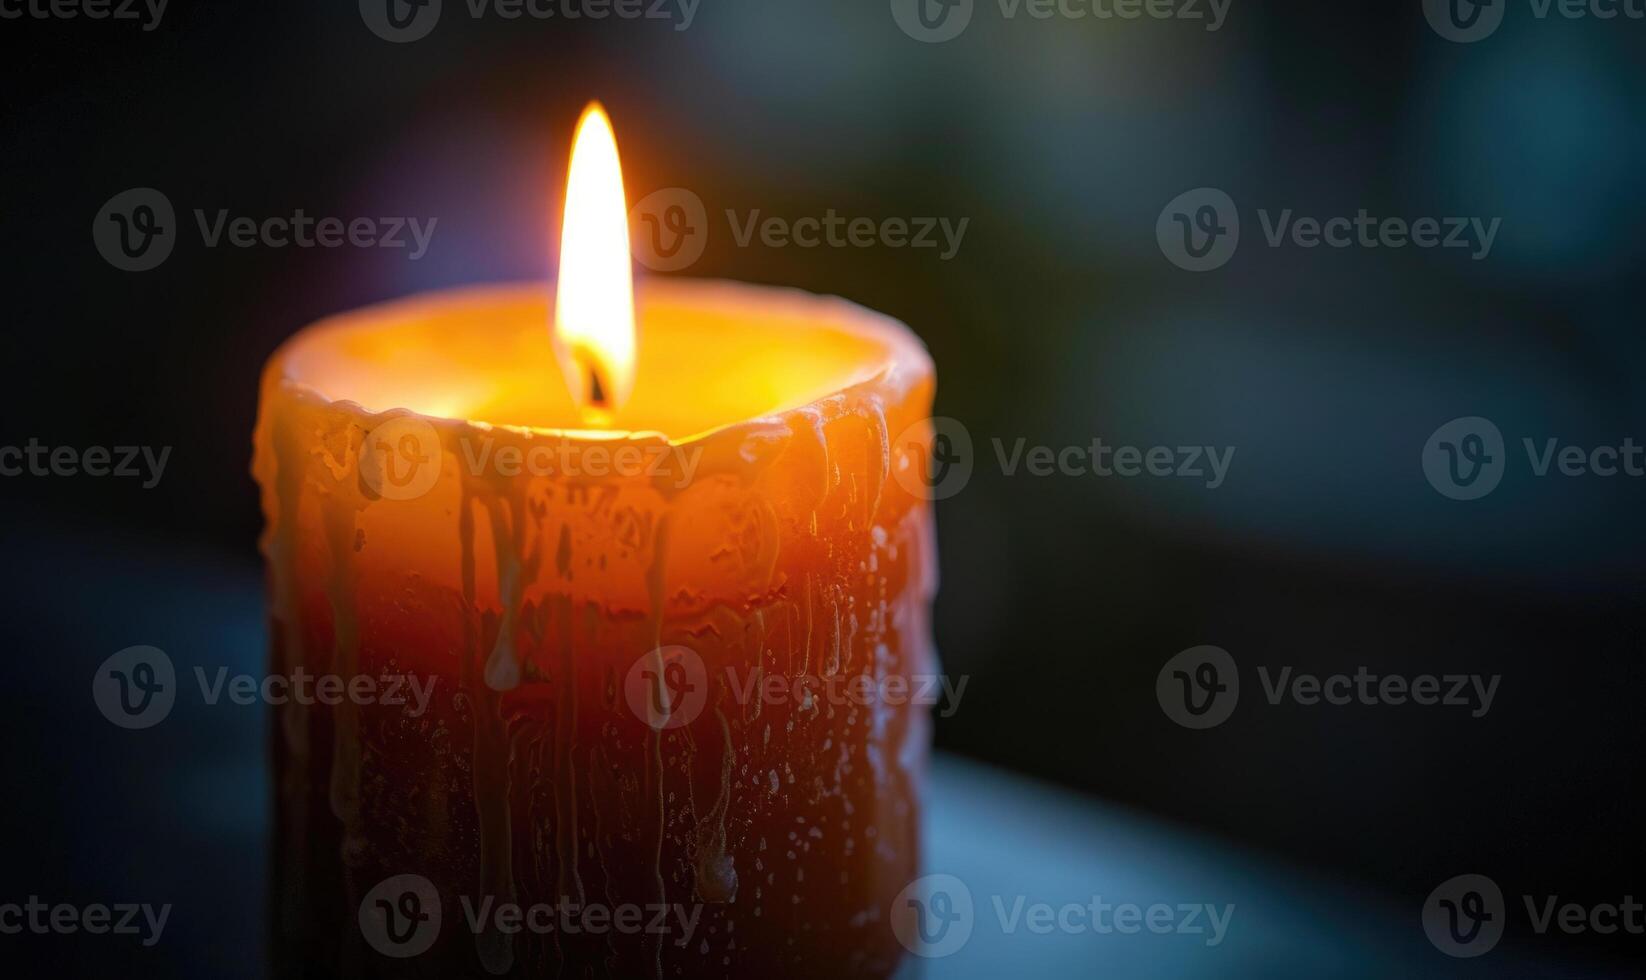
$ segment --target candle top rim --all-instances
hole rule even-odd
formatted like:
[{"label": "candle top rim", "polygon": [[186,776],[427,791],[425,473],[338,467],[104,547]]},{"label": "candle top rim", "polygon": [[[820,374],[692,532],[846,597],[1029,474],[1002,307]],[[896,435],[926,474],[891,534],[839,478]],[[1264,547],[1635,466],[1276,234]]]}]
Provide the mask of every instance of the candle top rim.
[{"label": "candle top rim", "polygon": [[[608,429],[592,430],[584,426],[551,352],[552,284],[539,281],[476,284],[415,294],[330,316],[301,329],[278,348],[265,370],[265,382],[295,388],[314,399],[376,416],[416,415],[435,424],[506,430],[587,442],[631,440],[686,445],[729,429],[762,424],[875,384],[893,400],[935,374],[925,346],[903,322],[848,300],[794,288],[705,279],[657,278],[636,282],[641,360],[634,407]],[[524,393],[479,390],[510,386],[532,388]],[[752,338],[767,341],[750,349],[735,342]],[[407,342],[383,346],[390,336]]]}]

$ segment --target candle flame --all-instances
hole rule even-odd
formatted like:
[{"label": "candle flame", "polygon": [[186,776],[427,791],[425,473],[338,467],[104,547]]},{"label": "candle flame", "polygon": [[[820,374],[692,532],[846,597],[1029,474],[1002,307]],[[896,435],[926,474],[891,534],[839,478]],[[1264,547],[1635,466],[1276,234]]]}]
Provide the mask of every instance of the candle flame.
[{"label": "candle flame", "polygon": [[619,155],[611,122],[599,103],[590,103],[577,125],[567,184],[553,333],[556,351],[574,397],[593,420],[605,421],[625,403],[633,387],[636,337],[628,216]]}]

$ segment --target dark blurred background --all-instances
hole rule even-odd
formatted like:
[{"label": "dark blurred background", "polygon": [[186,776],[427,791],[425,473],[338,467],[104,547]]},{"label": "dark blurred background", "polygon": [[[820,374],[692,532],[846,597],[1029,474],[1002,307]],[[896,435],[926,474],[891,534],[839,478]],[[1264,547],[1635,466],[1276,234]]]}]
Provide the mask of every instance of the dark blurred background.
[{"label": "dark blurred background", "polygon": [[[248,468],[259,368],[276,345],[314,318],[403,294],[462,283],[549,277],[572,125],[587,99],[603,99],[617,124],[631,201],[677,185],[701,196],[715,232],[690,272],[839,294],[904,319],[929,345],[939,369],[938,413],[964,422],[979,450],[971,485],[938,506],[943,577],[935,628],[947,671],[972,677],[960,710],[937,725],[938,745],[1418,903],[1443,878],[1479,870],[1512,891],[1595,903],[1643,893],[1641,723],[1645,524],[1638,478],[1534,478],[1519,447],[1523,437],[1587,446],[1646,440],[1640,276],[1646,209],[1646,21],[1537,19],[1522,2],[1490,39],[1461,45],[1439,37],[1417,2],[1234,0],[1225,23],[1006,17],[988,0],[954,41],[921,44],[900,30],[883,1],[703,0],[692,21],[477,19],[455,0],[427,38],[398,45],[373,36],[353,3],[235,4],[173,1],[159,24],[30,18],[0,21],[3,358],[0,444],[174,446],[160,485],[109,479],[0,479],[8,535],[256,574],[259,512]],[[1502,674],[1490,715],[1440,708],[1268,706],[1249,671],[1240,711],[1208,733],[1175,726],[1155,701],[1155,677],[1170,656],[1200,643],[1225,647],[1245,669]],[[1268,247],[1256,211],[1503,219],[1484,261],[1463,250]],[[1111,444],[1237,446],[1228,482],[1002,474],[991,442],[1086,446],[1096,436]],[[384,249],[204,248],[192,214],[287,215],[438,217],[427,255]],[[725,212],[969,219],[960,251],[738,246]],[[132,186],[158,188],[175,204],[182,236],[166,263],[143,274],[117,271],[93,247],[91,223],[108,198]],[[1498,491],[1473,503],[1447,499],[1426,482],[1420,454],[1437,426],[1475,414],[1495,421],[1514,456]],[[1223,269],[1196,275],[1168,262],[1155,238],[1162,207],[1183,192],[1210,185],[1240,204],[1241,248]],[[14,659],[56,655],[32,620],[42,569],[15,559],[0,572]],[[54,784],[48,749],[63,737],[22,704],[7,714],[6,771]],[[151,641],[124,617],[143,597],[63,580],[106,649]],[[1544,939],[1639,961],[1640,936]],[[6,847],[21,850],[30,823],[89,820],[72,812],[20,812]]]}]

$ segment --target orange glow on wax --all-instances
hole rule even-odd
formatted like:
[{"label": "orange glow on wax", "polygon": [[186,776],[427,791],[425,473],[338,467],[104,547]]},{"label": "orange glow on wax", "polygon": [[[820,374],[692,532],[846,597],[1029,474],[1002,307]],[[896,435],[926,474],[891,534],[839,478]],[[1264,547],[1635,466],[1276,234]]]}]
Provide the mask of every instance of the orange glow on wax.
[{"label": "orange glow on wax", "polygon": [[553,332],[555,350],[573,396],[591,423],[602,424],[626,403],[633,389],[636,357],[636,328],[627,208],[619,155],[611,122],[600,104],[591,102],[579,122],[574,140],[566,193]]}]

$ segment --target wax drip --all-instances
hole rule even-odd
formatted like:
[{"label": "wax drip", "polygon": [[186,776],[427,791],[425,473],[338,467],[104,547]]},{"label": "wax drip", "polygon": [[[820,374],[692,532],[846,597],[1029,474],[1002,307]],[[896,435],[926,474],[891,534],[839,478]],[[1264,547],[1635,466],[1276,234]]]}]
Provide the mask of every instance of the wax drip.
[{"label": "wax drip", "polygon": [[781,526],[775,510],[768,500],[757,497],[754,502],[754,512],[758,527],[758,548],[748,570],[753,580],[764,585],[773,580],[781,546]]},{"label": "wax drip", "polygon": [[[306,473],[305,459],[292,413],[271,413],[269,440],[273,458],[260,455],[255,464],[263,483],[265,507],[272,498],[276,514],[265,531],[262,542],[270,573],[269,580],[274,642],[272,651],[275,672],[290,677],[302,661],[303,618],[296,587],[296,537]],[[287,704],[276,709],[287,758],[280,774],[280,801],[284,813],[278,870],[280,890],[276,911],[285,935],[301,935],[308,931],[304,921],[310,862],[299,858],[309,844],[311,798],[311,711]],[[272,481],[266,468],[273,466]]]},{"label": "wax drip", "polygon": [[823,414],[817,408],[809,407],[796,412],[791,422],[791,430],[798,436],[804,434],[808,445],[815,450],[819,461],[817,491],[817,498],[813,512],[813,529],[815,533],[816,510],[826,502],[831,488],[831,466],[829,446],[824,429],[825,421]]},{"label": "wax drip", "polygon": [[[324,447],[315,454],[319,462],[332,470],[332,485],[319,496],[322,526],[330,567],[323,586],[333,614],[333,649],[329,672],[348,678],[358,675],[358,620],[352,571],[352,549],[359,509],[365,506],[355,487],[344,479],[354,473],[346,461],[329,458]],[[368,845],[360,821],[361,752],[358,705],[345,698],[332,711],[333,752],[328,797],[332,811],[342,825],[337,847],[348,905],[358,903],[362,890],[355,874],[359,858]],[[356,944],[344,946],[345,969],[352,968],[360,950]],[[346,455],[352,455],[357,427],[348,426]]]},{"label": "wax drip", "polygon": [[[333,672],[348,679],[358,674],[358,619],[356,614],[352,567],[352,541],[356,532],[357,506],[342,487],[323,498],[323,519],[331,566],[326,585],[327,597],[333,612]],[[330,801],[333,812],[345,825],[343,851],[347,854],[358,832],[360,767],[358,706],[349,698],[340,700],[334,712],[334,757],[330,790]]]},{"label": "wax drip", "polygon": [[[614,876],[612,868],[608,864],[602,841],[603,814],[600,809],[601,800],[615,797],[617,793],[615,781],[610,776],[612,762],[603,743],[596,743],[590,753],[590,764],[588,768],[589,792],[588,797],[594,831],[590,836],[591,848],[599,879],[604,882],[603,894],[607,906],[615,908],[621,903],[614,891]],[[612,947],[614,954],[616,950],[613,941]],[[558,946],[559,939],[556,935],[555,941]]]},{"label": "wax drip", "polygon": [[868,399],[859,409],[859,414],[868,425],[868,440],[869,484],[866,494],[868,505],[865,527],[873,523],[879,511],[886,479],[890,472],[891,449],[887,422],[881,403],[876,399]]},{"label": "wax drip", "polygon": [[578,728],[574,609],[569,596],[555,596],[551,605],[556,623],[556,644],[560,653],[554,753],[554,786],[566,792],[556,792],[556,852],[558,857],[556,898],[582,904],[584,899],[583,884],[577,868],[578,812],[576,789],[578,781],[575,753],[575,738]]},{"label": "wax drip", "polygon": [[726,821],[731,795],[731,777],[735,760],[735,752],[728,720],[718,704],[715,711],[720,724],[723,748],[721,758],[719,795],[709,815],[700,825],[695,872],[695,891],[699,900],[708,903],[728,903],[735,900],[738,884],[738,875],[728,851]]},{"label": "wax drip", "polygon": [[484,678],[488,687],[497,692],[513,691],[521,681],[521,668],[516,648],[516,636],[527,570],[524,566],[525,513],[509,498],[487,496],[485,504],[491,525],[497,572],[501,615],[497,637],[486,663]]},{"label": "wax drip", "polygon": [[806,675],[811,670],[812,654],[812,642],[815,616],[814,573],[807,571],[805,578],[804,595],[805,617],[804,658],[801,673]]},{"label": "wax drip", "polygon": [[[830,598],[828,602],[831,616],[828,638],[828,659],[824,668],[826,676],[835,676],[840,672],[842,665],[842,644],[843,630],[841,622],[841,608],[838,599]],[[830,586],[828,591],[833,591],[834,587]]]},{"label": "wax drip", "polygon": [[[473,765],[474,792],[480,837],[480,894],[507,905],[516,902],[512,849],[510,773],[513,765],[512,746],[505,736],[500,693],[488,684],[486,688],[473,687],[474,754]],[[515,539],[497,520],[496,499],[490,494],[477,501],[469,487],[465,486],[459,532],[463,543],[463,572],[465,599],[473,617],[480,616],[475,587],[475,553],[471,509],[478,504],[485,505],[498,558],[500,583],[511,557],[517,570],[520,561],[512,546]],[[514,964],[513,936],[493,929],[475,932],[476,953],[484,969],[497,976],[508,972]],[[467,658],[472,664],[478,657],[483,630],[469,630]],[[499,638],[504,635],[503,622],[518,603],[507,603],[498,627]]]},{"label": "wax drip", "polygon": [[[656,811],[651,901],[661,906],[666,903],[666,891],[662,868],[662,854],[666,832],[666,809],[661,744],[663,731],[653,728],[649,734],[651,751],[647,761],[647,777],[654,782]],[[647,576],[650,605],[650,624],[653,651],[662,647],[662,628],[665,611],[666,579],[669,534],[673,513],[666,510],[659,519],[654,544],[654,552]],[[654,980],[661,980],[663,975],[661,939],[653,937],[649,940],[653,950],[652,969]]]}]

